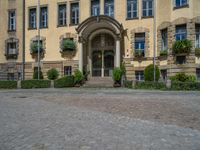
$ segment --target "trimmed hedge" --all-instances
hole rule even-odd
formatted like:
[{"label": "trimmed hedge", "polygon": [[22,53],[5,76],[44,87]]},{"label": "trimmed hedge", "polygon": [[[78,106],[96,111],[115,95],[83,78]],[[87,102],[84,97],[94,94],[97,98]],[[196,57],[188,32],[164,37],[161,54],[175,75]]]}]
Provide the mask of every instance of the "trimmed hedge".
[{"label": "trimmed hedge", "polygon": [[[144,71],[144,75],[145,81],[154,81],[154,65],[152,64],[151,64],[147,66]],[[158,81],[160,77],[160,71],[158,66],[156,64],[155,68],[156,78],[155,80]]]},{"label": "trimmed hedge", "polygon": [[133,81],[127,80],[124,81],[124,86],[127,88],[133,88]]},{"label": "trimmed hedge", "polygon": [[190,90],[191,91],[200,90],[200,82],[172,82],[171,90]]},{"label": "trimmed hedge", "polygon": [[135,89],[158,89],[163,90],[161,89],[166,89],[166,86],[164,82],[149,82],[145,81],[147,82],[136,82],[135,85]]},{"label": "trimmed hedge", "polygon": [[64,77],[63,77],[54,81],[54,87],[57,88],[73,87],[74,87],[74,76],[66,76]]},{"label": "trimmed hedge", "polygon": [[25,81],[21,81],[21,88],[24,89],[39,88],[50,88],[51,82],[50,80],[23,80]]},{"label": "trimmed hedge", "polygon": [[10,80],[6,81],[7,80],[3,81],[0,81],[0,89],[16,89],[17,87],[17,81],[8,81]]}]

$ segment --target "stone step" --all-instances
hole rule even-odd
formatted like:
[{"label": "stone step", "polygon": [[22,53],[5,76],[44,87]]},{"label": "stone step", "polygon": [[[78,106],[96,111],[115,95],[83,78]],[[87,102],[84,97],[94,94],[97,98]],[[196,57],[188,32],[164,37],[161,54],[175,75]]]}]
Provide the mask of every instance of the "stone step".
[{"label": "stone step", "polygon": [[113,82],[112,77],[90,77],[86,83],[85,83],[84,87],[91,88],[108,88],[113,87]]}]

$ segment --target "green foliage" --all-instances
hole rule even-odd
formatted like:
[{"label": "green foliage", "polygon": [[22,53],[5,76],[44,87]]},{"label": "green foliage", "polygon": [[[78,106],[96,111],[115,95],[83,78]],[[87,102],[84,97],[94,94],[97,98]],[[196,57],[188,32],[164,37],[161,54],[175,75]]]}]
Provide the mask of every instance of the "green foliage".
[{"label": "green foliage", "polygon": [[51,81],[49,80],[25,80],[21,81],[21,88],[24,89],[39,88],[50,88]]},{"label": "green foliage", "polygon": [[84,77],[83,73],[79,70],[77,70],[79,69],[75,70],[74,75],[74,83],[77,85],[81,85],[83,83]]},{"label": "green foliage", "polygon": [[69,39],[63,39],[62,44],[61,46],[62,50],[66,51],[69,50],[70,51],[75,50],[76,46],[75,42],[73,40]]},{"label": "green foliage", "polygon": [[[33,77],[33,79],[38,79],[38,70],[34,70]],[[39,79],[43,79],[43,74],[40,68],[39,78],[40,77]]]},{"label": "green foliage", "polygon": [[[38,43],[36,42],[32,42],[31,45],[31,53],[36,54],[38,53]],[[40,54],[43,50],[43,47],[41,42],[40,41],[39,46]]]},{"label": "green foliage", "polygon": [[16,89],[17,87],[17,81],[12,81],[6,80],[4,81],[0,81],[0,89]]},{"label": "green foliage", "polygon": [[139,57],[144,57],[144,51],[142,50],[135,50],[134,55],[134,56],[138,58]]},{"label": "green foliage", "polygon": [[127,74],[126,73],[126,69],[124,61],[121,65],[122,76],[123,75]]},{"label": "green foliage", "polygon": [[192,75],[187,75],[184,73],[179,73],[174,76],[170,77],[170,81],[171,79],[173,83],[173,81],[176,82],[195,82],[196,80],[196,76]]},{"label": "green foliage", "polygon": [[122,72],[121,68],[115,67],[117,68],[114,68],[112,77],[115,82],[120,82],[122,76]]},{"label": "green foliage", "polygon": [[180,82],[174,81],[176,82],[172,82],[172,86],[171,89],[174,90],[192,90],[193,91],[198,90],[199,92],[200,88],[200,82]]},{"label": "green foliage", "polygon": [[126,80],[125,79],[124,84],[126,88],[133,88],[133,81]]},{"label": "green foliage", "polygon": [[198,57],[200,57],[200,48],[196,48],[195,51],[195,55]]},{"label": "green foliage", "polygon": [[164,56],[163,57],[168,55],[168,50],[161,50],[160,52],[160,56]]},{"label": "green foliage", "polygon": [[[154,66],[152,63],[151,65],[147,66],[144,71],[144,75],[145,81],[154,81]],[[160,71],[157,65],[155,69],[156,73],[156,79],[155,80],[158,81],[160,77]]]},{"label": "green foliage", "polygon": [[190,40],[184,39],[186,40],[182,40],[176,41],[173,45],[173,53],[175,54],[190,53],[190,52],[192,48],[192,42]]},{"label": "green foliage", "polygon": [[135,87],[135,89],[161,89],[159,90],[163,89],[166,89],[166,86],[164,82],[148,82],[150,81],[146,82],[147,81],[143,82],[136,82]]},{"label": "green foliage", "polygon": [[61,88],[70,87],[74,87],[74,76],[67,76],[63,77],[59,79],[55,80],[54,85],[55,88]]},{"label": "green foliage", "polygon": [[59,73],[55,68],[51,68],[53,69],[48,70],[47,75],[49,80],[54,80],[58,78],[59,74]]}]

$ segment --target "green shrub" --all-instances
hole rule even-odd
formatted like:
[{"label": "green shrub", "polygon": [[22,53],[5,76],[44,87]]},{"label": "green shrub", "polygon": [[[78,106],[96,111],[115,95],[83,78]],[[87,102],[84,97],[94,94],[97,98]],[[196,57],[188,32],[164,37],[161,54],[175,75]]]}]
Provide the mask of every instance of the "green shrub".
[{"label": "green shrub", "polygon": [[[38,70],[34,70],[33,77],[33,79],[38,79]],[[43,79],[43,74],[40,68],[39,78],[40,77],[39,79]]]},{"label": "green shrub", "polygon": [[147,81],[143,82],[136,82],[135,85],[135,89],[166,89],[166,86],[164,82],[148,82],[150,81],[146,82]]},{"label": "green shrub", "polygon": [[195,91],[196,90],[200,90],[200,82],[181,82],[173,81],[172,84],[171,89],[174,90],[191,90]]},{"label": "green shrub", "polygon": [[170,80],[177,82],[195,82],[196,80],[196,76],[192,75],[187,75],[184,73],[179,73],[174,76],[170,77]]},{"label": "green shrub", "polygon": [[[151,65],[147,66],[144,71],[144,75],[145,81],[154,81],[154,66],[152,63]],[[160,71],[158,67],[157,65],[155,69],[157,70],[155,70],[156,72],[156,79],[155,80],[158,81],[160,77]]]},{"label": "green shrub", "polygon": [[117,68],[114,68],[112,77],[114,81],[119,83],[121,80],[122,75],[122,71],[121,68],[115,67]]},{"label": "green shrub", "polygon": [[138,58],[139,57],[144,57],[144,50],[135,50],[134,55],[134,56]]},{"label": "green shrub", "polygon": [[196,48],[195,51],[195,55],[198,57],[200,57],[200,48]]},{"label": "green shrub", "polygon": [[70,51],[75,50],[76,46],[74,41],[70,39],[63,39],[61,47],[62,50],[65,51],[69,50]]},{"label": "green shrub", "polygon": [[122,63],[121,66],[122,75],[125,75],[126,74],[126,70],[125,63]]},{"label": "green shrub", "polygon": [[[32,42],[31,45],[31,53],[36,54],[38,53],[38,42]],[[42,43],[40,42],[39,46],[40,54],[43,50]]]},{"label": "green shrub", "polygon": [[17,81],[12,81],[6,80],[4,81],[0,81],[0,89],[16,89],[17,87]]},{"label": "green shrub", "polygon": [[134,81],[125,80],[124,82],[124,86],[127,88],[133,88],[133,84],[132,86],[133,82]]},{"label": "green shrub", "polygon": [[39,88],[50,88],[51,82],[50,80],[25,80],[21,81],[21,88],[24,89]]},{"label": "green shrub", "polygon": [[74,83],[77,85],[81,85],[83,83],[84,77],[83,73],[79,70],[77,70],[79,69],[75,70],[74,75]]},{"label": "green shrub", "polygon": [[173,45],[173,53],[175,54],[190,53],[190,52],[192,48],[192,42],[190,40],[184,39],[186,40],[182,40],[176,41]]},{"label": "green shrub", "polygon": [[73,87],[74,87],[74,76],[65,76],[61,78],[54,81],[54,87],[57,88]]},{"label": "green shrub", "polygon": [[168,50],[161,50],[160,52],[160,56],[164,56],[163,57],[168,55]]},{"label": "green shrub", "polygon": [[59,73],[55,68],[51,68],[53,69],[48,70],[47,75],[49,80],[54,80],[58,78],[59,74]]}]

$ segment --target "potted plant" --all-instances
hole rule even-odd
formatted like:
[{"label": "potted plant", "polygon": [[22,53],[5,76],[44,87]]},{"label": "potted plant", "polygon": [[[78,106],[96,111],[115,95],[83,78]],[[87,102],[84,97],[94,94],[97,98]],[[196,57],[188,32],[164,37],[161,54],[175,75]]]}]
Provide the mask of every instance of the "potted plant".
[{"label": "potted plant", "polygon": [[178,54],[188,54],[191,52],[192,46],[192,42],[190,40],[184,39],[186,40],[182,40],[176,41],[173,45],[173,53],[177,55]]},{"label": "potted plant", "polygon": [[61,49],[64,51],[71,51],[75,50],[76,47],[75,42],[71,39],[63,39],[62,42]]},{"label": "potted plant", "polygon": [[[37,54],[38,53],[38,42],[32,42],[31,45],[31,54]],[[39,49],[40,51],[39,52],[42,53],[43,49],[42,43],[40,41],[39,45]]]},{"label": "potted plant", "polygon": [[166,57],[168,54],[168,50],[161,50],[160,53],[160,57]]},{"label": "potted plant", "polygon": [[121,68],[117,68],[119,67],[115,68],[114,68],[112,77],[114,81],[114,87],[120,87],[121,85],[122,72]]},{"label": "potted plant", "polygon": [[144,50],[135,50],[134,56],[138,58],[143,57],[144,57]]},{"label": "potted plant", "polygon": [[84,79],[84,77],[83,73],[79,70],[77,70],[79,69],[75,70],[74,75],[74,81],[75,87],[80,87],[81,86]]}]

